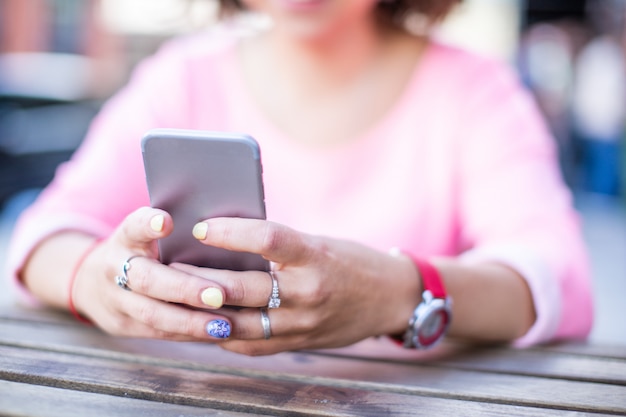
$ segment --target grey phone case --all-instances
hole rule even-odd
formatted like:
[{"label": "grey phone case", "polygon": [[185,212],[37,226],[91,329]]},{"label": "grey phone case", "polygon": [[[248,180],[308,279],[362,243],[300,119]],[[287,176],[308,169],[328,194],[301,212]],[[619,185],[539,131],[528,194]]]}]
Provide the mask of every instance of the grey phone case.
[{"label": "grey phone case", "polygon": [[249,135],[234,133],[172,129],[152,129],[142,138],[142,152],[151,206],[165,210],[171,214],[174,222],[174,230],[171,235],[158,241],[161,261],[165,264],[178,262],[220,269],[239,270],[269,270],[269,262],[257,254],[231,251],[204,245],[192,237],[192,228],[198,221],[215,217],[237,217],[266,219],[260,152],[257,142]]}]

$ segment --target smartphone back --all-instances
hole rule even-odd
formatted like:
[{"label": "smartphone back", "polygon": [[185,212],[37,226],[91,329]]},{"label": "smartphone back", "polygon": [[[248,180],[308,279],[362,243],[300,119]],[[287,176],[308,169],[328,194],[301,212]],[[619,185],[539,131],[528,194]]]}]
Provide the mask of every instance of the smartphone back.
[{"label": "smartphone back", "polygon": [[248,135],[232,133],[170,129],[155,129],[148,132],[142,140],[142,150],[151,206],[165,210],[173,216],[174,230],[170,236],[159,240],[159,250],[162,263],[179,262],[220,269],[241,270],[269,270],[269,263],[259,255],[248,253],[230,251],[201,244],[192,235],[192,228],[199,221],[214,217],[237,217],[265,219],[265,211],[260,150],[255,140]]}]

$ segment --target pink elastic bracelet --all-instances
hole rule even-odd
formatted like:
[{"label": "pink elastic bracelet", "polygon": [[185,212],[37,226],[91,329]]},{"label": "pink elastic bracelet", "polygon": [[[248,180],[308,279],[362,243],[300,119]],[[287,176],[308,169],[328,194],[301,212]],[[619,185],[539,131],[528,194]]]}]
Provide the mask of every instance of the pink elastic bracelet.
[{"label": "pink elastic bracelet", "polygon": [[68,295],[68,308],[72,315],[79,321],[85,324],[93,325],[93,323],[88,319],[79,314],[74,304],[73,297],[73,288],[74,284],[78,271],[86,258],[90,254],[91,254],[101,241],[101,239],[96,239],[84,252],[76,263],[69,282]]}]

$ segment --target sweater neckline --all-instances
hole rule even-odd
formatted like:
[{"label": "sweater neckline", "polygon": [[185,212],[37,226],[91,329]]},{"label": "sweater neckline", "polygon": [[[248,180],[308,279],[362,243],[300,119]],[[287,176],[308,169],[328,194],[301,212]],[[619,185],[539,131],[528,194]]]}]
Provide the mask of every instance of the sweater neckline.
[{"label": "sweater neckline", "polygon": [[[375,123],[363,132],[350,139],[336,144],[317,146],[313,144],[294,141],[274,124],[267,117],[259,107],[243,82],[243,75],[239,60],[237,42],[233,43],[225,59],[227,79],[229,84],[227,90],[233,93],[233,100],[237,105],[242,113],[247,115],[246,123],[251,126],[255,126],[266,135],[265,140],[271,140],[284,148],[290,148],[295,151],[323,155],[351,153],[356,147],[360,148],[364,146],[378,146],[377,140],[385,140],[386,136],[380,133],[391,131],[394,124],[404,117],[411,117],[411,113],[418,107],[416,100],[422,100],[427,99],[422,95],[417,93],[427,81],[432,70],[439,46],[434,41],[429,40],[422,53],[420,58],[414,67],[403,91],[394,102]],[[254,132],[247,132],[254,135]]]}]

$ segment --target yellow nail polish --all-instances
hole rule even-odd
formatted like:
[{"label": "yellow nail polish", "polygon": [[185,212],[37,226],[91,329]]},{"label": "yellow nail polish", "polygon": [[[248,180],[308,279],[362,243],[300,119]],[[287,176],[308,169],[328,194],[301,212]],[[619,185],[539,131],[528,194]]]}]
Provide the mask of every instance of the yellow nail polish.
[{"label": "yellow nail polish", "polygon": [[220,308],[223,304],[223,297],[222,293],[219,289],[215,288],[206,288],[201,294],[201,299],[203,304],[215,308]]},{"label": "yellow nail polish", "polygon": [[199,240],[204,240],[207,236],[208,228],[208,224],[207,224],[203,222],[198,222],[193,228],[192,233],[195,238]]},{"label": "yellow nail polish", "polygon": [[151,218],[150,222],[150,226],[153,231],[157,232],[161,232],[163,228],[164,222],[164,216],[160,214],[158,214]]}]

